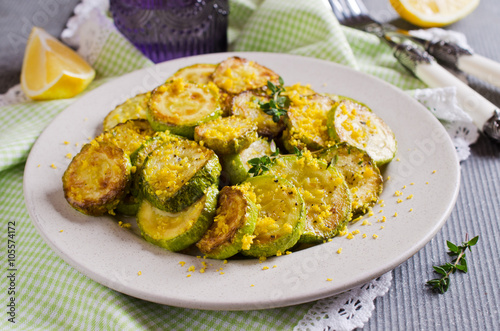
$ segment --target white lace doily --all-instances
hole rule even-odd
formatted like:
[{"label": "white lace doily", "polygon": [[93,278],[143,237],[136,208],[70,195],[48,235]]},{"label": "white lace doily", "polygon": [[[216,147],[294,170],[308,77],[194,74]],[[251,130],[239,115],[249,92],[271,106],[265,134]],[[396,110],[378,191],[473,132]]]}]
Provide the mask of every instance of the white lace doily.
[{"label": "white lace doily", "polygon": [[430,110],[441,122],[452,139],[460,161],[464,160],[468,158],[470,154],[470,150],[469,145],[477,141],[479,134],[477,128],[472,122],[471,117],[460,108],[457,103],[456,92],[456,87],[448,87],[444,88],[426,89],[415,90],[410,92],[416,99]]},{"label": "white lace doily", "polygon": [[358,288],[353,289],[332,297],[317,301],[295,328],[294,331],[318,330],[334,330],[339,331],[346,330],[350,330],[361,327],[368,321],[375,307],[374,302],[376,297],[385,295],[391,286],[392,276],[391,271]]}]

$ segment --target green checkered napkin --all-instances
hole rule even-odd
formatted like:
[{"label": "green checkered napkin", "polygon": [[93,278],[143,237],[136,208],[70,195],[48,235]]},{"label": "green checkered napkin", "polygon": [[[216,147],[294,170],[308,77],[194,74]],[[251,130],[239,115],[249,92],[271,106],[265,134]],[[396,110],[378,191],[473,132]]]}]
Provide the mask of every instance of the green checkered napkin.
[{"label": "green checkered napkin", "polygon": [[[0,297],[1,308],[0,329],[41,330],[59,329],[64,330],[80,329],[135,330],[162,329],[166,330],[203,329],[227,330],[232,329],[293,329],[314,303],[270,310],[233,312],[192,310],[154,304],[113,291],[95,282],[81,274],[68,265],[51,250],[37,233],[30,220],[24,204],[22,186],[24,163],[32,145],[45,126],[59,113],[75,100],[73,99],[39,102],[25,102],[0,108],[0,122],[2,126],[0,133],[0,212],[4,229],[0,231],[2,274]],[[230,2],[230,36],[232,50],[278,52],[310,56],[339,63],[379,77],[403,89],[424,88],[420,82],[408,74],[394,59],[389,49],[375,37],[352,29],[341,27],[322,0],[270,0],[266,1],[234,0]],[[93,65],[99,75],[90,88],[94,88],[113,77],[153,64],[114,31],[109,36],[102,50]],[[8,322],[7,307],[10,297],[6,275],[7,263],[8,221],[15,221],[16,263],[17,273],[15,289],[16,324]]]}]

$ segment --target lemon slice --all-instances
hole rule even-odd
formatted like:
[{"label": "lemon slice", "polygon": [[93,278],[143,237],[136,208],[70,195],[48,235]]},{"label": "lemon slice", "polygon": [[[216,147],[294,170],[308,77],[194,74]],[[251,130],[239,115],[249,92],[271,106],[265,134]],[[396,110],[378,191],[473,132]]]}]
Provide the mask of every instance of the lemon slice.
[{"label": "lemon slice", "polygon": [[390,2],[393,7],[402,18],[415,25],[426,28],[429,27],[439,27],[451,24],[463,18],[472,12],[479,5],[479,0],[390,0]]},{"label": "lemon slice", "polygon": [[75,96],[84,90],[95,77],[95,72],[93,68],[74,51],[40,28],[34,27],[31,32],[27,44],[21,74],[21,86],[25,94],[30,98],[36,100],[42,100],[70,98]]}]

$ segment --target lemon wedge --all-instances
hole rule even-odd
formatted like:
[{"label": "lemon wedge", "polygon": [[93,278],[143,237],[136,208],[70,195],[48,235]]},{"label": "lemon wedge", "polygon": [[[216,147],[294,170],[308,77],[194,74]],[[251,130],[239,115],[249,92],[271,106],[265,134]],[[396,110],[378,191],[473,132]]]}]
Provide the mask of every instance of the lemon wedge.
[{"label": "lemon wedge", "polygon": [[24,57],[21,75],[21,88],[28,97],[34,100],[44,100],[68,98],[74,97],[85,89],[95,77],[95,72],[93,68],[74,51],[49,34],[44,30],[40,28],[34,27],[29,36]]},{"label": "lemon wedge", "polygon": [[432,27],[439,27],[451,24],[463,18],[472,12],[479,5],[479,0],[390,0],[390,2],[393,7],[400,16],[407,21],[417,26],[425,28]]}]

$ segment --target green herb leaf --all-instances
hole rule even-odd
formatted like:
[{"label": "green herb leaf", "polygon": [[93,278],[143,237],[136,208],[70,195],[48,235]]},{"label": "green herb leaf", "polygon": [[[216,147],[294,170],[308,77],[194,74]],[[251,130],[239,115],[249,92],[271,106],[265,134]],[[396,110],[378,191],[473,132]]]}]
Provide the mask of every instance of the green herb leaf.
[{"label": "green herb leaf", "polygon": [[435,271],[436,272],[443,275],[446,275],[447,271],[442,267],[438,266],[433,266],[433,267]]},{"label": "green herb leaf", "polygon": [[272,116],[274,122],[279,122],[282,117],[287,115],[287,109],[290,105],[290,101],[288,97],[279,95],[284,91],[285,91],[283,78],[279,77],[279,85],[277,86],[270,81],[267,82],[267,86],[270,93],[270,101],[266,102],[259,101],[259,105],[261,109],[268,115]]},{"label": "green herb leaf", "polygon": [[330,162],[328,166],[329,168],[329,166],[333,166],[335,167],[338,161],[338,154],[335,154],[335,155]]},{"label": "green herb leaf", "polygon": [[466,259],[465,251],[470,248],[477,243],[479,236],[475,237],[468,241],[468,237],[466,234],[466,241],[462,243],[462,245],[458,246],[448,241],[447,242],[447,246],[449,249],[448,255],[457,256],[452,263],[446,263],[440,266],[433,266],[434,271],[443,276],[440,278],[438,278],[427,281],[426,284],[430,286],[435,290],[442,294],[443,294],[448,290],[450,282],[450,275],[454,273],[458,270],[466,273],[468,269]]},{"label": "green herb leaf", "polygon": [[450,251],[454,253],[457,253],[457,255],[460,251],[458,247],[459,246],[457,246],[451,242],[449,241],[447,241],[447,245]]},{"label": "green herb leaf", "polygon": [[303,156],[302,151],[298,148],[295,146],[294,147],[294,154],[299,157],[299,158]]},{"label": "green herb leaf", "polygon": [[266,155],[264,155],[266,156],[258,157],[251,159],[247,162],[251,167],[248,171],[248,173],[253,174],[254,177],[260,175],[265,171],[269,170],[269,166],[271,165],[272,161],[270,157]]},{"label": "green herb leaf", "polygon": [[477,241],[478,243],[479,236],[477,236],[473,238],[466,243],[470,246],[472,246],[476,245]]}]

